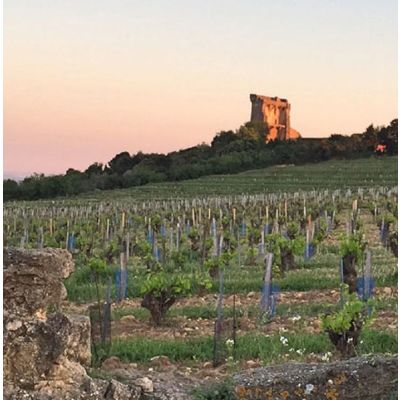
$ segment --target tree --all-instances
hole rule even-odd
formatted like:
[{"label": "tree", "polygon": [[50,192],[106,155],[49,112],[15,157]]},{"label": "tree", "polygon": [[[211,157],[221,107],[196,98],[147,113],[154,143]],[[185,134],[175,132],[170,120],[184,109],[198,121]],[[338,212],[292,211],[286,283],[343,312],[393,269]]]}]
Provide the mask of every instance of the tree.
[{"label": "tree", "polygon": [[386,146],[387,154],[394,155],[398,153],[398,148],[397,150],[398,142],[398,119],[394,119],[388,126],[381,129],[378,134],[379,143]]},{"label": "tree", "polygon": [[131,157],[129,153],[125,151],[116,155],[113,159],[109,161],[108,165],[110,170],[110,173],[115,173],[119,175],[123,175],[126,171],[130,170],[134,165],[133,159]]},{"label": "tree", "polygon": [[367,128],[365,132],[363,133],[362,138],[363,143],[367,148],[369,150],[373,152],[378,144],[378,132],[376,128],[371,124],[367,127]]},{"label": "tree", "polygon": [[250,139],[256,142],[265,143],[266,137],[268,133],[269,129],[267,124],[263,122],[247,122],[238,129],[237,134],[240,138]]},{"label": "tree", "polygon": [[239,140],[239,136],[234,133],[234,132],[230,130],[231,131],[222,131],[216,134],[214,138],[211,143],[211,147],[215,150],[222,150],[223,153],[224,148],[234,141]]},{"label": "tree", "polygon": [[3,188],[4,200],[6,201],[16,199],[18,199],[20,195],[19,187],[17,182],[11,179],[8,179],[3,182]]},{"label": "tree", "polygon": [[101,163],[96,162],[92,164],[83,172],[90,177],[94,175],[100,175],[102,174],[104,169],[104,165]]}]

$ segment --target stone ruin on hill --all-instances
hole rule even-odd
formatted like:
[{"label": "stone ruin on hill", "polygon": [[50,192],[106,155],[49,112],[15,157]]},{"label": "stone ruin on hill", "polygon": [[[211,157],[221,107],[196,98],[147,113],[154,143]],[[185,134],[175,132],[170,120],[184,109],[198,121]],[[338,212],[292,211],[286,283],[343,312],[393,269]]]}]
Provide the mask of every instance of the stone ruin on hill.
[{"label": "stone ruin on hill", "polygon": [[262,122],[266,123],[268,127],[268,131],[266,134],[266,141],[281,140],[295,140],[300,138],[300,134],[290,126],[290,103],[285,99],[274,97],[262,96],[254,94],[250,94],[250,99],[252,103],[251,116],[251,122]]}]

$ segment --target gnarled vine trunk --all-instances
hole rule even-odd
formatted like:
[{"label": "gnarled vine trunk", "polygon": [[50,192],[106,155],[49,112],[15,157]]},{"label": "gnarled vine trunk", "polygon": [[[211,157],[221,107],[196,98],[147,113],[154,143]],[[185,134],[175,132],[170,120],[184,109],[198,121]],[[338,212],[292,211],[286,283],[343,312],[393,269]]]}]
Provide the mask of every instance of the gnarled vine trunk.
[{"label": "gnarled vine trunk", "polygon": [[282,250],[281,248],[281,271],[283,275],[286,271],[295,269],[295,261],[293,252],[290,250],[286,249]]},{"label": "gnarled vine trunk", "polygon": [[357,275],[355,263],[356,261],[356,256],[351,253],[346,255],[343,258],[343,273],[344,283],[346,283],[349,287],[349,293],[353,293],[357,291]]},{"label": "gnarled vine trunk", "polygon": [[355,349],[358,344],[359,337],[361,333],[362,323],[353,320],[349,329],[345,332],[341,333],[337,333],[331,330],[327,330],[329,337],[331,341],[344,358],[348,358],[353,357],[356,355]]},{"label": "gnarled vine trunk", "polygon": [[149,310],[151,315],[151,319],[153,323],[157,326],[161,324],[165,317],[170,307],[175,303],[176,299],[175,297],[166,292],[162,292],[161,294],[157,294],[149,293],[145,294],[143,299],[141,303],[141,306]]}]

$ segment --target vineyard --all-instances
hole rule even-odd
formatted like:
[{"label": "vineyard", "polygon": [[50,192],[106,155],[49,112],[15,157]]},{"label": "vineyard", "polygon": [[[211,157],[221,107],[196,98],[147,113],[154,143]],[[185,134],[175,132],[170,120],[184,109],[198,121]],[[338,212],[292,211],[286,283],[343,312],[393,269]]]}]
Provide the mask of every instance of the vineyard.
[{"label": "vineyard", "polygon": [[5,203],[3,226],[5,246],[32,248],[54,247],[67,249],[74,257],[76,271],[66,282],[68,300],[63,307],[72,312],[91,314],[94,374],[106,373],[96,369],[108,358],[116,355],[123,363],[137,363],[139,368],[153,371],[167,366],[186,376],[214,379],[240,369],[292,360],[323,362],[358,354],[397,353],[397,157],[378,159],[337,161],[305,166],[281,166],[229,176],[217,176],[176,183],[151,184],[143,187],[52,201]]}]

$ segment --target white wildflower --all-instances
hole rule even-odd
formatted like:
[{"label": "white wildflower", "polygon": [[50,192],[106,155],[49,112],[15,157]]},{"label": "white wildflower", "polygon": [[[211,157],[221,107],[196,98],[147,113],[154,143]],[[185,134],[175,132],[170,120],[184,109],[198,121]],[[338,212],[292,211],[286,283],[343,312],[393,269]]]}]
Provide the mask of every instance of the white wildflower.
[{"label": "white wildflower", "polygon": [[280,342],[285,346],[289,345],[288,344],[288,339],[286,337],[282,336],[280,336]]},{"label": "white wildflower", "polygon": [[304,394],[307,394],[305,395],[311,394],[312,390],[313,392],[314,386],[313,384],[307,384],[305,390]]}]

